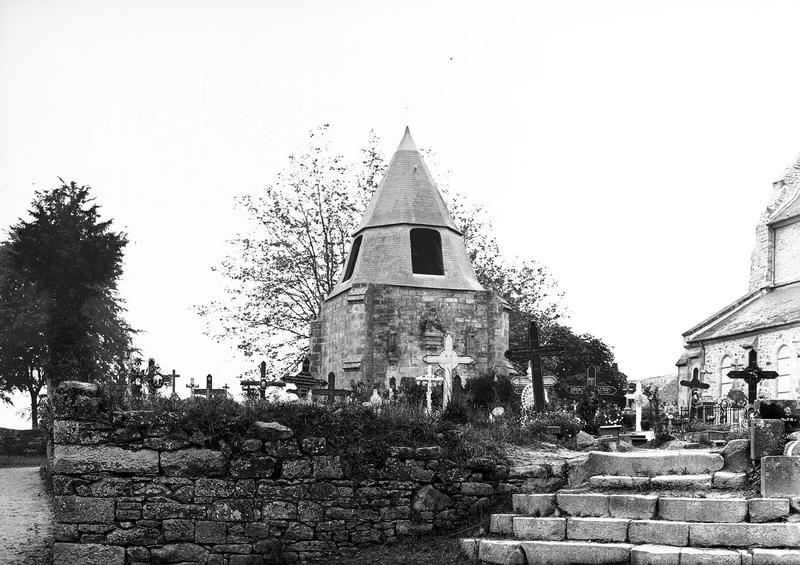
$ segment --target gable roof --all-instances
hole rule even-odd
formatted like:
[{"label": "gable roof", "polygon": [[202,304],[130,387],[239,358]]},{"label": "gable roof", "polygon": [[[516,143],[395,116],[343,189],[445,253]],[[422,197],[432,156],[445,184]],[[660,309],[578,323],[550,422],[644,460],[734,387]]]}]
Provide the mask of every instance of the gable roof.
[{"label": "gable roof", "polygon": [[407,126],[404,135],[389,165],[383,178],[367,208],[361,223],[353,235],[355,235],[368,228],[401,224],[415,224],[448,228],[459,234],[461,233],[456,226],[411,136]]},{"label": "gable roof", "polygon": [[800,281],[790,284],[765,289],[757,296],[751,300],[739,301],[739,306],[725,310],[706,321],[685,334],[689,343],[726,337],[769,328],[795,323],[800,323]]}]

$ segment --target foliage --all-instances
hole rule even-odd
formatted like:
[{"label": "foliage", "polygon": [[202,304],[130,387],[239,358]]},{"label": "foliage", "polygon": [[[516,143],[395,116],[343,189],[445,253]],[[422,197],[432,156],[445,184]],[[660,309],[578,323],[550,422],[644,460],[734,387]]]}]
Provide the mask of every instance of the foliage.
[{"label": "foliage", "polygon": [[90,187],[62,182],[62,186],[36,193],[30,212],[31,220],[21,220],[9,229],[9,239],[0,246],[0,372],[5,390],[17,389],[31,395],[32,424],[37,425],[37,398],[47,380],[99,380],[118,373],[131,348],[132,328],[121,318],[124,311],[117,290],[117,282],[122,273],[123,250],[127,243],[126,234],[111,230],[111,220],[101,220],[98,208],[90,194]]},{"label": "foliage", "polygon": [[553,439],[553,435],[548,429],[549,426],[561,426],[561,435],[567,438],[574,438],[582,428],[582,421],[574,413],[563,410],[553,410],[540,412],[526,411],[521,418],[522,429],[521,438],[529,440]]}]

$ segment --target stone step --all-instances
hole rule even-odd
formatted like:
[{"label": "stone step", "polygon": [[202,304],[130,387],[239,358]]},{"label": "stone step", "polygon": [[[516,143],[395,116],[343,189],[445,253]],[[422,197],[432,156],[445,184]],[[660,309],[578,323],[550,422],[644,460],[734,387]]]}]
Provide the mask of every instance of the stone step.
[{"label": "stone step", "polygon": [[478,539],[471,538],[461,540],[462,553],[469,559],[478,559],[484,563],[500,565],[521,565],[525,564],[548,565],[607,565],[625,563],[636,565],[786,565],[800,563],[800,550],[755,548],[751,549],[730,549],[679,547],[649,544],[607,543],[572,541],[523,541]]},{"label": "stone step", "polygon": [[747,475],[743,473],[723,471],[718,471],[712,474],[686,475],[681,474],[673,475],[658,475],[654,477],[643,476],[611,475],[596,475],[589,477],[588,483],[591,487],[601,489],[660,490],[678,490],[682,489],[695,490],[707,490],[711,488],[722,489],[740,489],[745,487]]},{"label": "stone step", "polygon": [[657,450],[626,452],[605,452],[591,451],[584,460],[571,464],[569,471],[569,484],[573,486],[583,483],[592,476],[605,475],[628,476],[635,477],[642,476],[651,477],[667,475],[707,475],[723,469],[724,459],[720,454],[695,449],[689,450],[662,451]]}]

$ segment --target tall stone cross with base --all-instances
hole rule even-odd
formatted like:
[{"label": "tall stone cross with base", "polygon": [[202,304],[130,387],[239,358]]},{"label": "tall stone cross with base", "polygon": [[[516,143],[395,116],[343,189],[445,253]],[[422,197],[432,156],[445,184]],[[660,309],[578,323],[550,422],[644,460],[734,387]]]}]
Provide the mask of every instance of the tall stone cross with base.
[{"label": "tall stone cross with base", "polygon": [[[453,338],[449,333],[445,336],[444,343],[444,349],[437,356],[427,355],[422,359],[427,363],[437,363],[444,371],[442,410],[446,409],[452,394],[452,372],[460,364],[470,364],[474,362],[474,358],[467,356],[460,356],[453,350]],[[461,376],[462,387],[465,383],[465,378]]]},{"label": "tall stone cross with base", "polygon": [[432,387],[434,383],[442,382],[443,381],[442,377],[434,376],[432,365],[428,365],[426,374],[415,379],[417,383],[425,384],[427,389],[426,394],[426,398],[427,402],[426,407],[426,411],[429,416],[432,412]]},{"label": "tall stone cross with base", "polygon": [[563,352],[563,348],[552,346],[540,346],[539,341],[539,332],[535,322],[531,321],[529,325],[529,347],[511,349],[505,352],[505,357],[513,361],[529,361],[531,370],[534,400],[534,407],[536,411],[540,411],[544,410],[545,404],[545,397],[544,384],[541,360],[541,356],[556,356]]}]

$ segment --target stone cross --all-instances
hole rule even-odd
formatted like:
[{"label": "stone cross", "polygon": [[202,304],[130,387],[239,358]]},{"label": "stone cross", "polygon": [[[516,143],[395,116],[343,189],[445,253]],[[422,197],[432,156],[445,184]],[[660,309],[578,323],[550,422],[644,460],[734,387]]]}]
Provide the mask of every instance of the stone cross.
[{"label": "stone cross", "polygon": [[195,395],[195,389],[199,386],[195,384],[195,382],[194,377],[190,377],[190,383],[186,384],[186,388],[190,388],[191,396],[194,397]]},{"label": "stone cross", "polygon": [[416,382],[425,384],[427,388],[426,398],[427,400],[426,411],[429,416],[432,412],[432,387],[434,383],[442,382],[443,379],[434,375],[433,370],[431,365],[427,365],[427,374],[416,378]]},{"label": "stone cross", "polygon": [[299,396],[305,396],[308,390],[316,386],[321,385],[323,386],[328,385],[328,382],[317,379],[310,373],[310,361],[307,357],[303,360],[301,372],[296,375],[283,376],[282,380],[287,383],[293,383],[297,388]]},{"label": "stone cross", "polygon": [[635,392],[625,394],[625,398],[633,401],[633,405],[635,409],[636,425],[635,432],[641,432],[642,428],[641,424],[642,420],[642,408],[650,403],[647,398],[643,393],[641,381],[636,380],[635,383]]},{"label": "stone cross", "polygon": [[[474,358],[467,356],[460,356],[453,350],[453,338],[449,333],[445,336],[444,345],[444,349],[437,356],[427,355],[422,359],[427,363],[437,363],[444,371],[442,410],[446,409],[452,394],[452,371],[461,364],[470,364],[474,362]],[[462,374],[461,378],[462,386],[466,385],[465,379]]]},{"label": "stone cross", "polygon": [[775,371],[769,371],[761,369],[757,364],[757,356],[754,351],[750,352],[748,366],[743,370],[734,370],[727,373],[727,376],[732,379],[741,379],[748,384],[748,404],[753,405],[756,399],[757,393],[757,385],[761,380],[774,379],[780,375]]},{"label": "stone cross", "polygon": [[172,395],[176,394],[175,388],[176,384],[176,379],[181,377],[181,375],[180,374],[176,374],[175,370],[173,368],[171,375],[170,375],[172,391]]},{"label": "stone cross", "polygon": [[505,352],[505,357],[513,361],[528,361],[531,367],[535,409],[538,411],[544,410],[545,404],[545,396],[543,376],[541,360],[541,356],[555,356],[563,352],[563,348],[550,346],[540,346],[538,328],[535,322],[531,321],[529,325],[529,346],[524,348],[519,348],[511,349]]}]

